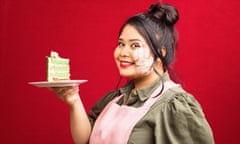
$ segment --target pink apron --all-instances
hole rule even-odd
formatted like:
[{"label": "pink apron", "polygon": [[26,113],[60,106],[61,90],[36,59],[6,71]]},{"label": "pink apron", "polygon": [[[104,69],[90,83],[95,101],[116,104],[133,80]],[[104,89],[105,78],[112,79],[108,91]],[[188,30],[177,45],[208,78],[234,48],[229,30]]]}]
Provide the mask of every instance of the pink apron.
[{"label": "pink apron", "polygon": [[172,87],[179,86],[179,85],[171,81],[168,81],[164,83],[164,89],[161,95],[160,96],[156,97],[155,97],[159,92],[161,88],[161,86],[155,90],[148,100],[140,107],[136,108],[127,106],[128,105],[118,105],[116,102],[124,95],[121,95],[113,99],[103,110],[97,119],[94,126],[90,139],[90,144],[127,144],[129,138],[132,130],[138,121],[147,113],[150,108],[155,102],[165,91]]}]

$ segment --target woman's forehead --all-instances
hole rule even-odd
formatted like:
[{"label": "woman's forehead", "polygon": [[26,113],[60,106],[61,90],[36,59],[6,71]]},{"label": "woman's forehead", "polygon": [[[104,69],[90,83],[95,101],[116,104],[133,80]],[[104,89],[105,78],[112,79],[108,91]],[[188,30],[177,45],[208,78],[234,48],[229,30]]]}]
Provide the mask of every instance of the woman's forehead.
[{"label": "woman's forehead", "polygon": [[123,30],[120,35],[119,38],[120,40],[129,41],[140,41],[145,42],[145,40],[142,36],[137,30],[134,26],[130,25],[126,25],[123,29]]}]

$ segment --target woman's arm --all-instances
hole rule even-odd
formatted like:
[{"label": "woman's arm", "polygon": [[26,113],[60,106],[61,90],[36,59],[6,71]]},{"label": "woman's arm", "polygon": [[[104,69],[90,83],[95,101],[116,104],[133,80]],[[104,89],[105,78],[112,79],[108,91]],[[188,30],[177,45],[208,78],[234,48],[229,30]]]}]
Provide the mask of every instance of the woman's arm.
[{"label": "woman's arm", "polygon": [[72,137],[75,144],[86,144],[88,143],[91,131],[91,126],[88,117],[86,113],[83,105],[81,100],[80,99],[79,95],[78,94],[79,99],[74,104],[69,106],[70,112],[70,124]]},{"label": "woman's arm", "polygon": [[79,90],[78,86],[74,86],[72,87],[53,88],[51,88],[56,94],[56,95],[66,103],[67,103],[69,107],[70,117],[70,125],[72,137],[75,144],[86,144],[88,143],[91,132],[91,127],[90,122],[87,115],[84,107],[80,98],[79,94]]},{"label": "woman's arm", "polygon": [[214,137],[210,126],[207,121],[200,105],[198,102],[192,95],[183,92],[181,93],[169,94],[169,96],[160,113],[159,117],[160,123],[156,123],[159,125],[155,128],[157,128],[159,133],[158,132],[159,137],[156,137],[157,144],[168,143],[194,144],[214,144]]}]

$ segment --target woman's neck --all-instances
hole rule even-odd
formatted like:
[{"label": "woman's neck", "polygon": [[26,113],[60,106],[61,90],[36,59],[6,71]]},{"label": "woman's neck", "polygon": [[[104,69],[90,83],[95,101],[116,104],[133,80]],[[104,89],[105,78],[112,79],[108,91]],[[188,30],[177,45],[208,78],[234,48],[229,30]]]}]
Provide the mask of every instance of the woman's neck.
[{"label": "woman's neck", "polygon": [[[135,88],[139,89],[142,88],[143,88],[149,85],[155,81],[160,78],[159,75],[158,75],[154,72],[150,73],[149,75],[139,78],[133,79]],[[158,73],[161,75],[163,75],[164,72],[163,71]]]}]

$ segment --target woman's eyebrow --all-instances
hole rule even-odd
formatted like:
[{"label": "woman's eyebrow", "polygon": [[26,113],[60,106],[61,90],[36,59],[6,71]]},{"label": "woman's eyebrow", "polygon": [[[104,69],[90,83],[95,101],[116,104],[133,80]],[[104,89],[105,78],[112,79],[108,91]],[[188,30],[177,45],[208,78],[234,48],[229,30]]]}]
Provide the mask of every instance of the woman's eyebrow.
[{"label": "woman's eyebrow", "polygon": [[121,38],[117,39],[120,41],[125,41]]},{"label": "woman's eyebrow", "polygon": [[[134,41],[145,42],[143,40],[139,39],[129,39],[128,41],[132,42]],[[125,41],[121,38],[117,39],[120,41]]]},{"label": "woman's eyebrow", "polygon": [[129,41],[133,42],[131,41],[136,41],[145,42],[143,40],[139,39],[130,39]]}]

